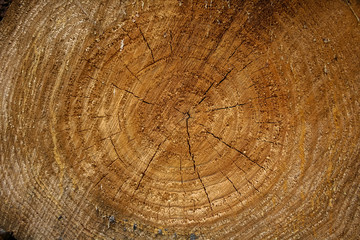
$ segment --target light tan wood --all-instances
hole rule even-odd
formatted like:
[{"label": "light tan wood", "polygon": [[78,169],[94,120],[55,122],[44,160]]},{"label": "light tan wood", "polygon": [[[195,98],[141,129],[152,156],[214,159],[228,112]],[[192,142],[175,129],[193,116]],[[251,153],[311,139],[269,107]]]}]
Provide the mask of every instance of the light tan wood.
[{"label": "light tan wood", "polygon": [[0,25],[0,98],[1,104],[0,127],[1,134],[0,153],[0,227],[13,232],[18,239],[348,239],[357,239],[360,233],[359,204],[360,38],[359,25],[360,3],[355,1],[149,1],[100,1],[74,0],[70,1],[14,1]]}]

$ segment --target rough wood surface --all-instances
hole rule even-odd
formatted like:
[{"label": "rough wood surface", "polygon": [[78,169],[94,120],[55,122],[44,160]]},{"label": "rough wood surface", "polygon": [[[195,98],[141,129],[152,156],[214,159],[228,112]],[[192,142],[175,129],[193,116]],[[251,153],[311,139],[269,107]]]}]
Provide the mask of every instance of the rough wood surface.
[{"label": "rough wood surface", "polygon": [[88,0],[38,1],[13,1],[7,15],[0,24],[0,132],[0,227],[13,232],[18,239],[347,239],[357,239],[360,234],[359,187],[360,127],[360,48],[359,1],[211,1],[160,0],[146,1],[92,1]]}]

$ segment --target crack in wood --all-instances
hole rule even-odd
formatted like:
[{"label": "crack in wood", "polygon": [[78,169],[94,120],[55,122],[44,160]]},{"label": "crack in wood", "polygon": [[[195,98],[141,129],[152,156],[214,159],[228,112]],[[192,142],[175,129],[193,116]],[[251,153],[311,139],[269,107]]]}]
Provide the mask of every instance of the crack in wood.
[{"label": "crack in wood", "polygon": [[[119,154],[113,141],[111,137],[111,135],[109,138],[115,152],[117,156],[118,160],[120,160],[124,165],[125,163],[121,158]],[[113,162],[117,161],[115,160],[107,167],[110,167],[113,163]]]},{"label": "crack in wood", "polygon": [[119,28],[127,35],[127,37],[131,40],[133,40],[133,37],[132,39],[129,33],[131,31],[127,31],[122,27]]},{"label": "crack in wood", "polygon": [[136,24],[136,25],[139,30],[140,34],[141,34],[143,39],[145,42],[147,46],[150,51],[153,62],[155,62],[155,58],[154,57],[153,52],[149,44],[142,31],[140,27]]},{"label": "crack in wood", "polygon": [[118,160],[118,156],[116,159],[112,160],[110,164],[107,165],[107,168],[110,168],[114,163],[115,162]]},{"label": "crack in wood", "polygon": [[93,187],[95,187],[100,184],[100,182],[110,173],[107,173],[103,175]]},{"label": "crack in wood", "polygon": [[[184,115],[187,115],[187,112],[183,112],[177,108],[175,107],[172,108],[174,109],[178,112]],[[186,117],[183,117],[180,121],[184,119]]]},{"label": "crack in wood", "polygon": [[126,64],[124,64],[125,68],[129,71],[132,76],[136,78],[135,79],[139,81],[141,84],[142,82],[138,77],[138,76],[132,72]]},{"label": "crack in wood", "polygon": [[212,47],[210,51],[206,57],[204,58],[204,62],[207,62],[208,60],[211,56],[218,48],[221,42],[222,42],[225,35],[232,25],[232,22],[233,24],[235,18],[232,16],[231,15],[229,23],[226,25],[229,25],[225,27],[225,30],[220,33],[216,38],[217,40],[214,47]]},{"label": "crack in wood", "polygon": [[247,155],[243,152],[234,147],[222,140],[222,139],[211,132],[210,133],[207,129],[206,132],[207,133],[211,135],[215,138],[217,139],[229,148],[234,150],[241,154],[243,156],[248,160],[255,164],[259,167],[265,170],[265,168],[258,163],[252,159]]},{"label": "crack in wood", "polygon": [[102,138],[99,140],[100,142],[110,138],[113,136],[114,136],[121,133],[120,132],[119,130],[118,132],[116,132],[106,137]]},{"label": "crack in wood", "polygon": [[117,196],[121,190],[123,186],[127,181],[128,180],[125,181],[120,185],[115,194],[113,198],[113,200],[114,202]]},{"label": "crack in wood", "polygon": [[239,46],[237,46],[233,52],[228,58],[228,60],[231,58],[242,45],[246,40],[245,38],[244,41],[243,39]]},{"label": "crack in wood", "polygon": [[171,57],[168,56],[164,56],[166,57],[162,57],[154,61],[149,63],[149,64],[146,65],[138,71],[137,70],[136,75],[139,75],[140,74],[141,76],[141,72],[153,65],[161,61],[165,61]]},{"label": "crack in wood", "polygon": [[245,178],[250,185],[258,192],[260,192],[251,181],[246,178],[248,177],[245,177]]},{"label": "crack in wood", "polygon": [[142,102],[146,104],[153,105],[154,105],[154,104],[147,101],[140,97],[134,93],[126,89],[123,89],[117,86],[113,83],[111,83],[112,85],[113,86],[118,89],[126,92],[132,95],[136,98]]},{"label": "crack in wood", "polygon": [[194,156],[191,151],[191,148],[190,139],[187,139],[188,146],[189,150],[189,154],[191,159],[193,163],[193,167],[195,171],[196,166]]},{"label": "crack in wood", "polygon": [[[173,133],[175,129],[177,129],[178,124],[185,119],[186,119],[187,131],[188,138],[189,138],[187,141],[189,148],[189,153],[191,157],[191,149],[190,140],[189,142],[190,137],[190,134],[188,130],[188,120],[190,117],[191,116],[187,113],[183,112],[175,107],[172,108],[176,110],[176,111],[184,115],[184,117],[183,117],[177,122],[172,130]],[[182,166],[182,160],[180,157],[180,164],[179,168],[181,179],[181,183],[183,184]],[[173,135],[171,133],[171,135],[167,137],[169,138]]]},{"label": "crack in wood", "polygon": [[186,128],[188,139],[187,137],[188,148],[189,154],[191,159],[193,163],[194,172],[196,169],[196,165],[194,155],[192,152],[191,147],[191,141],[190,143],[191,139],[189,129],[189,124],[188,122],[191,117],[189,113],[190,112],[185,113],[187,114],[186,123]]},{"label": "crack in wood", "polygon": [[165,140],[158,144],[157,148],[149,161],[145,169],[142,173],[141,179],[140,180],[135,190],[135,191],[138,190],[143,179],[152,161],[153,161],[161,146],[167,139],[165,139]]},{"label": "crack in wood", "polygon": [[[257,69],[250,74],[253,74],[259,72],[265,69],[268,69],[270,65],[268,62],[266,62],[263,67]],[[261,76],[264,77],[268,76],[272,74],[272,72],[270,72],[264,75]]]},{"label": "crack in wood", "polygon": [[129,93],[141,101],[147,104],[153,104],[151,103],[146,101],[142,98],[138,96],[132,92],[128,90],[125,89],[124,92],[125,90],[128,94]]},{"label": "crack in wood", "polygon": [[[189,113],[190,112],[187,112],[186,125],[187,136],[188,136],[187,140],[189,152],[189,154],[193,163],[193,168],[195,173],[196,171],[198,178],[202,185],[208,201],[210,209],[213,210],[211,204],[210,198],[209,197],[205,186],[201,178],[197,168],[196,167],[195,157],[193,153],[192,154],[191,146],[191,142],[190,144],[191,139],[189,129],[189,124],[188,122],[191,117]],[[182,181],[183,183],[183,179],[181,179]],[[181,172],[181,167],[180,170]]]},{"label": "crack in wood", "polygon": [[208,96],[203,96],[203,98],[199,101],[197,105],[201,104],[206,98]]},{"label": "crack in wood", "polygon": [[217,87],[224,81],[225,81],[230,73],[231,73],[234,68],[233,68],[229,70],[220,81],[216,86]]},{"label": "crack in wood", "polygon": [[254,83],[252,84],[248,87],[247,86],[246,90],[249,89],[254,86],[258,84],[258,82],[251,81]]},{"label": "crack in wood", "polygon": [[233,182],[234,181],[230,181],[232,180],[227,176],[224,174],[224,175],[228,181],[232,184],[233,187],[239,195],[241,198],[241,194],[238,190]]},{"label": "crack in wood", "polygon": [[214,82],[212,82],[210,86],[208,88],[204,93],[202,99],[198,102],[196,106],[200,105],[205,99],[207,96],[206,97],[207,94],[210,90],[214,84]]},{"label": "crack in wood", "polygon": [[[96,146],[97,143],[96,143],[94,144],[93,144],[84,148],[80,148],[84,146],[80,146],[80,147],[73,149],[76,151],[80,149],[84,150],[85,151],[95,146]],[[113,136],[118,135],[116,134],[120,134],[120,131],[116,132],[115,133],[110,135],[110,136],[103,138],[99,140],[97,141],[100,142],[101,142],[112,137]]]},{"label": "crack in wood", "polygon": [[235,163],[235,166],[245,174],[245,178],[248,183],[258,192],[260,192],[255,186],[246,176],[247,175],[245,171]]},{"label": "crack in wood", "polygon": [[205,186],[202,180],[198,171],[199,170],[196,170],[197,176],[198,174],[198,179],[199,179],[202,185],[208,201],[210,209],[213,211],[211,204],[211,202]]},{"label": "crack in wood", "polygon": [[[226,80],[228,76],[232,71],[235,67],[234,67],[228,71],[221,80],[216,86],[217,87],[224,81]],[[243,68],[238,71],[239,72],[240,72],[247,68],[250,64],[254,62],[254,60],[253,60],[249,62],[243,67]]]},{"label": "crack in wood", "polygon": [[240,103],[242,104],[237,104],[230,106],[223,107],[219,108],[212,109],[207,111],[207,112],[212,111],[214,111],[221,110],[234,108],[239,106],[243,106],[247,104],[248,103]]}]

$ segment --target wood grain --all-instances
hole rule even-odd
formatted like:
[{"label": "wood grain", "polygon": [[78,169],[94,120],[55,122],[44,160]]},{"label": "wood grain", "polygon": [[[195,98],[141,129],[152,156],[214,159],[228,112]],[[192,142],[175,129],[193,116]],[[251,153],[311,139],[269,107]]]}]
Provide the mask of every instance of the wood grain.
[{"label": "wood grain", "polygon": [[18,1],[13,2],[5,18],[0,23],[0,98],[1,104],[0,127],[1,134],[0,153],[0,227],[13,232],[17,239],[345,239],[357,239],[360,234],[359,198],[360,116],[359,94],[360,86],[360,36],[359,25],[360,3],[355,1],[145,1],[92,1],[84,0],[62,1]]}]

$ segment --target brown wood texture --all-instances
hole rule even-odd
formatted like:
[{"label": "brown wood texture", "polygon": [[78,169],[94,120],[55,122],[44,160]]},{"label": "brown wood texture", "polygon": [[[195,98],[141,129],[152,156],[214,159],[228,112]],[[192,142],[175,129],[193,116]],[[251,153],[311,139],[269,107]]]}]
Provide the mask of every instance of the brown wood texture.
[{"label": "brown wood texture", "polygon": [[231,1],[149,0],[137,1],[117,0],[29,1],[18,0],[13,2],[0,25],[0,132],[0,227],[13,232],[18,239],[334,239],[359,239],[360,231],[359,191],[360,123],[360,42],[360,1]]}]

